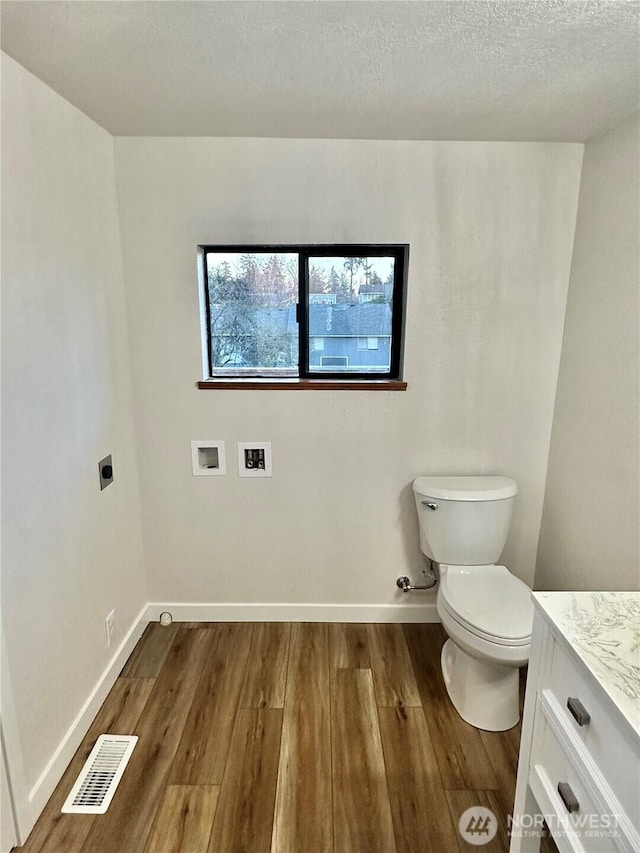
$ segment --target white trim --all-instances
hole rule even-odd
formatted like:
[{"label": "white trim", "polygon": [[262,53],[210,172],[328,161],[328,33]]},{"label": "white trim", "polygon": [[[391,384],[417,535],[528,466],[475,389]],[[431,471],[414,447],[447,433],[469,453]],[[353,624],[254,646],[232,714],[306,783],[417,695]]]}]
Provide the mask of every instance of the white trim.
[{"label": "white trim", "polygon": [[13,796],[11,791],[4,746],[0,736],[0,744],[1,748],[0,759],[0,853],[10,853],[14,847],[18,846],[18,833],[13,802]]},{"label": "white trim", "polygon": [[297,603],[203,603],[171,602],[149,603],[146,616],[148,621],[158,620],[162,611],[169,611],[176,622],[236,622],[329,622],[344,623],[348,622],[367,623],[439,623],[440,619],[437,613],[435,599],[417,604],[319,604]]},{"label": "white trim", "polygon": [[[127,634],[95,685],[75,719],[52,756],[29,794],[29,803],[33,821],[26,834],[30,832],[82,741],[95,717],[142,634],[148,622],[147,615],[148,607],[146,604],[138,614]],[[23,832],[22,825],[19,831]]]},{"label": "white trim", "polygon": [[38,816],[32,809],[28,796],[28,786],[21,748],[20,731],[14,702],[7,646],[0,626],[0,643],[1,661],[0,665],[1,683],[0,693],[1,697],[0,710],[1,719],[0,726],[0,740],[6,761],[5,767],[8,777],[9,792],[15,820],[15,827],[19,843],[24,843]]}]

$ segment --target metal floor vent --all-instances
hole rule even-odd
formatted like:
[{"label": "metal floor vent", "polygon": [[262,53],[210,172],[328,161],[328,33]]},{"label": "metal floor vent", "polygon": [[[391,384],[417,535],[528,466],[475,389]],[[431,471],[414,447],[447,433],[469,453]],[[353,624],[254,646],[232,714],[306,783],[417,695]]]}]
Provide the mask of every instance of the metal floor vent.
[{"label": "metal floor vent", "polygon": [[102,814],[106,812],[137,742],[138,736],[100,735],[97,740],[61,810],[64,813]]}]

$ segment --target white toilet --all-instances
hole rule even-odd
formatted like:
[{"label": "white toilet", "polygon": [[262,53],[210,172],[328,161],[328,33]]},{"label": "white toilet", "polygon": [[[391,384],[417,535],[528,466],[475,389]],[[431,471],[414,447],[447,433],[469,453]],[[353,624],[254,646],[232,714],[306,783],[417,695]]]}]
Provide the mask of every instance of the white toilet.
[{"label": "white toilet", "polygon": [[518,668],[526,664],[529,658],[533,617],[533,607],[530,589],[504,566],[496,565],[507,539],[517,485],[515,481],[502,477],[418,477],[413,484],[419,521],[421,551],[439,565],[440,581],[437,599],[437,610],[449,638],[443,647],[441,661],[445,684],[451,701],[462,718],[477,728],[492,731],[504,731],[516,725],[519,719],[519,685]]}]

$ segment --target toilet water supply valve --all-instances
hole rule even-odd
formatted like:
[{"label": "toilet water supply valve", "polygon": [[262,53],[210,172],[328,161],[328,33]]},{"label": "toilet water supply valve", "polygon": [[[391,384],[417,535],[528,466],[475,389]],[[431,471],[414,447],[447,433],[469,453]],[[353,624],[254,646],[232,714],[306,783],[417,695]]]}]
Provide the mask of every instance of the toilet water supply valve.
[{"label": "toilet water supply valve", "polygon": [[429,581],[429,583],[425,585],[413,585],[407,576],[402,576],[397,578],[396,583],[397,587],[405,593],[416,590],[428,590],[433,588],[437,584],[438,580],[437,576],[434,571],[432,565],[430,564],[429,570],[424,572]]}]

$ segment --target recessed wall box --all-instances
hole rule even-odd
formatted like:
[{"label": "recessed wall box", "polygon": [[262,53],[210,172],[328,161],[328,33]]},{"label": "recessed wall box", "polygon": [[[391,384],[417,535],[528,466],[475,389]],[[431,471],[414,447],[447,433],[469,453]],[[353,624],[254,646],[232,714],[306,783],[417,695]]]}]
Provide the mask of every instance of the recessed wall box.
[{"label": "recessed wall box", "polygon": [[225,447],[224,441],[216,440],[191,441],[192,470],[194,475],[226,475]]},{"label": "recessed wall box", "polygon": [[253,442],[238,442],[238,468],[240,477],[272,477],[271,442]]}]

